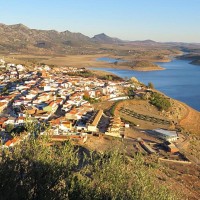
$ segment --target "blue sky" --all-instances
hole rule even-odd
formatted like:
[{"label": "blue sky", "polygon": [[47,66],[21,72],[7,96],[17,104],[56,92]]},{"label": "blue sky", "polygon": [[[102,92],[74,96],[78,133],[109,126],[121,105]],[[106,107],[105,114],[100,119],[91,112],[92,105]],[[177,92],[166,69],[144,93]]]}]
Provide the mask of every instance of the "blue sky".
[{"label": "blue sky", "polygon": [[30,28],[41,29],[54,29],[60,31],[68,30],[74,32],[80,32],[90,37],[96,34],[105,33],[113,37],[130,40],[141,40],[150,39],[158,41],[172,41],[195,42],[200,42],[200,0],[0,0],[1,5],[0,14],[0,23],[11,24],[22,23]]}]

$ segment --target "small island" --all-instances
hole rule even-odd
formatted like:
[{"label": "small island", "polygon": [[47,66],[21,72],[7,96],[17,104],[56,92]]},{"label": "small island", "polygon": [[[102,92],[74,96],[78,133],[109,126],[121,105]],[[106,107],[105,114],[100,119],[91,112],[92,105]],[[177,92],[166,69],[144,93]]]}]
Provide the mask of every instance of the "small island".
[{"label": "small island", "polygon": [[196,65],[200,65],[200,59],[198,60],[193,60],[191,63],[191,64]]},{"label": "small island", "polygon": [[132,69],[132,70],[139,71],[149,71],[164,70],[165,68],[160,67],[160,66],[153,63],[149,61],[145,60],[140,60],[142,61],[132,61],[118,64],[121,65],[126,66]]}]

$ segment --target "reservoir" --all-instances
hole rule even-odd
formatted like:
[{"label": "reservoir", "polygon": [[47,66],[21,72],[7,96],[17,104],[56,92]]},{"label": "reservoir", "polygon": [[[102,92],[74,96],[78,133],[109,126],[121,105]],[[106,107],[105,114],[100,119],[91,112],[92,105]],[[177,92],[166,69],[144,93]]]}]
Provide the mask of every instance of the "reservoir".
[{"label": "reservoir", "polygon": [[[107,71],[117,75],[123,78],[129,78],[134,76],[141,82],[145,84],[152,82],[157,90],[159,90],[164,93],[168,96],[181,101],[187,104],[200,112],[200,66],[190,64],[191,61],[174,59],[170,62],[162,63],[155,63],[157,64],[166,69],[167,70],[155,71],[143,72],[137,71],[108,68],[92,68],[98,70]],[[111,61],[107,58],[109,62],[116,61]]]},{"label": "reservoir", "polygon": [[101,57],[96,59],[97,61],[101,61],[110,63],[121,62],[125,62],[125,60],[112,58],[106,57]]}]

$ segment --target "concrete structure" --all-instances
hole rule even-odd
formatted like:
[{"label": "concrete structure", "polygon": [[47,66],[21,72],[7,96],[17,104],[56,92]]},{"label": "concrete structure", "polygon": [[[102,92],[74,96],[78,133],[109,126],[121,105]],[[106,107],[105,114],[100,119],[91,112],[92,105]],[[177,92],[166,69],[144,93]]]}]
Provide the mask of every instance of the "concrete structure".
[{"label": "concrete structure", "polygon": [[178,135],[177,135],[176,131],[172,131],[161,129],[153,129],[155,130],[147,131],[147,133],[149,133],[153,136],[158,138],[169,142],[176,141],[178,139]]},{"label": "concrete structure", "polygon": [[87,126],[88,131],[91,132],[98,132],[99,131],[97,127],[98,124],[103,114],[103,110],[99,110],[94,119],[92,123]]},{"label": "concrete structure", "polygon": [[179,149],[172,143],[171,142],[168,146],[168,148],[169,152],[174,153],[179,152]]},{"label": "concrete structure", "polygon": [[112,119],[107,132],[104,133],[107,135],[109,135],[115,137],[122,137],[124,135],[124,131],[123,124],[120,117],[116,116]]}]

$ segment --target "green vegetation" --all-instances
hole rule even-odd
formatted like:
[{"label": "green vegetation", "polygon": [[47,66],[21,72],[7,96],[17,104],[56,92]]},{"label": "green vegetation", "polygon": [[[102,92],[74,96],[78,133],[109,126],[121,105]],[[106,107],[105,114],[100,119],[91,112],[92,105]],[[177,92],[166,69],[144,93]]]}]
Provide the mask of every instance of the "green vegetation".
[{"label": "green vegetation", "polygon": [[9,85],[7,85],[2,89],[1,94],[2,95],[8,95],[9,94],[8,89],[9,89]]},{"label": "green vegetation", "polygon": [[112,81],[113,80],[113,76],[111,75],[106,75],[101,78],[107,80]]},{"label": "green vegetation", "polygon": [[160,110],[164,110],[166,111],[171,107],[171,103],[170,103],[169,99],[168,99],[162,95],[158,93],[153,93],[151,96],[150,103],[155,106]]},{"label": "green vegetation", "polygon": [[153,83],[151,82],[148,83],[148,88],[153,89],[155,88]]},{"label": "green vegetation", "polygon": [[125,156],[117,151],[107,152],[100,154],[94,152],[90,153],[84,148],[73,146],[69,141],[52,146],[48,146],[48,138],[45,137],[37,140],[32,139],[24,142],[20,146],[16,146],[12,152],[6,151],[3,155],[0,164],[0,178],[1,182],[0,187],[0,199],[40,199],[44,200],[49,199],[72,199],[76,200],[80,199],[95,200],[107,199],[108,200],[117,199],[152,200],[162,200],[177,199],[167,188],[163,187],[156,183],[151,172],[155,170],[148,165],[146,165],[144,159],[139,155],[135,155],[134,159]]},{"label": "green vegetation", "polygon": [[80,76],[85,78],[94,77],[95,77],[102,80],[106,80],[113,81],[121,80],[123,79],[119,77],[111,74],[99,75],[94,72],[89,70],[84,70],[86,71],[78,72],[73,72],[67,73],[68,75],[73,76]]},{"label": "green vegetation", "polygon": [[11,133],[14,128],[14,125],[12,124],[7,124],[5,128],[5,131],[9,133]]},{"label": "green vegetation", "polygon": [[67,73],[68,75],[73,76],[80,76],[86,78],[91,77],[95,76],[94,75],[91,71],[87,70],[79,72],[71,72]]},{"label": "green vegetation", "polygon": [[25,120],[25,128],[30,135],[34,137],[37,137],[40,133],[41,132],[46,129],[47,130],[49,129],[47,128],[51,128],[49,126],[44,123],[39,123],[37,119],[28,117]]},{"label": "green vegetation", "polygon": [[135,95],[135,94],[132,87],[129,87],[127,91],[127,96],[128,94],[129,99],[133,99]]},{"label": "green vegetation", "polygon": [[90,103],[98,103],[100,101],[98,99],[92,98],[86,95],[85,96],[84,94],[83,99],[89,102]]},{"label": "green vegetation", "polygon": [[115,101],[112,106],[110,110],[111,115],[114,116],[114,113],[117,106],[119,102],[123,101],[121,100],[117,100],[119,101]]}]

